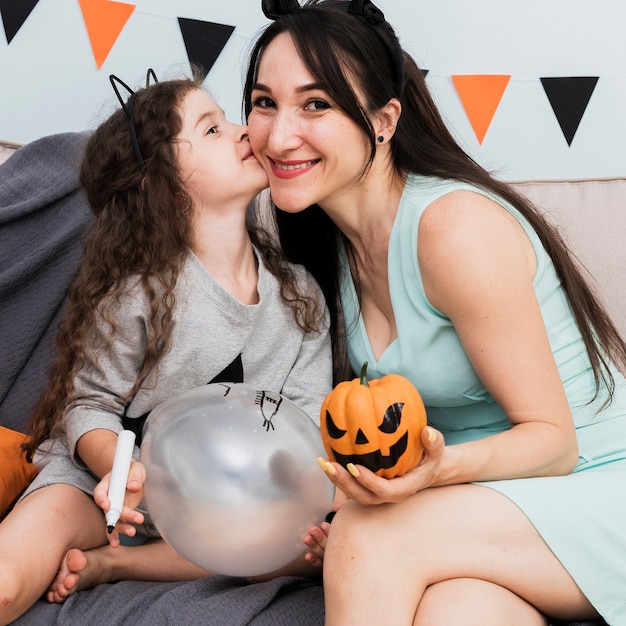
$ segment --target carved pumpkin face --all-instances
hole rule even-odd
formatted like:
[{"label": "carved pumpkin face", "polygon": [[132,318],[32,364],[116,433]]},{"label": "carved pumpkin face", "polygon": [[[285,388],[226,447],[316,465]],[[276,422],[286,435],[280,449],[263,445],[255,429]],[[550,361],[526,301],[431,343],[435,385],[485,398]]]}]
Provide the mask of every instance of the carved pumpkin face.
[{"label": "carved pumpkin face", "polygon": [[402,376],[393,374],[367,382],[365,377],[367,362],[362,369],[360,378],[338,384],[327,396],[322,404],[320,421],[322,440],[329,458],[344,466],[350,463],[361,465],[381,476],[388,478],[401,475],[418,464],[422,456],[421,430],[426,426],[426,411],[421,397],[411,382]]}]

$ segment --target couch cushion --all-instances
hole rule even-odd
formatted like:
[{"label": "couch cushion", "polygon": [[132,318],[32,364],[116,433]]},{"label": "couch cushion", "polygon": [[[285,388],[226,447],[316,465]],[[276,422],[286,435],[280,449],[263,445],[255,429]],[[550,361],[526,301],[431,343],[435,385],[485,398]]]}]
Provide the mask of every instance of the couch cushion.
[{"label": "couch cushion", "polygon": [[0,164],[7,160],[10,156],[14,153],[18,146],[16,144],[12,144],[0,141]]},{"label": "couch cushion", "polygon": [[568,181],[531,181],[514,183],[515,188],[536,204],[556,226],[570,248],[590,274],[598,294],[605,303],[622,336],[626,338],[626,247],[623,241],[626,234],[626,178]]}]

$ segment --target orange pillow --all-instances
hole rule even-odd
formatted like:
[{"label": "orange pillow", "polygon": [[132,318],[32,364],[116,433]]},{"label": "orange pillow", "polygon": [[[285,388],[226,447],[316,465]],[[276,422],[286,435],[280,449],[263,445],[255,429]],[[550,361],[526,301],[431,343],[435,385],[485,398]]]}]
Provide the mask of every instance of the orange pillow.
[{"label": "orange pillow", "polygon": [[38,472],[33,464],[27,462],[21,450],[21,444],[28,439],[28,435],[0,426],[0,518],[1,520]]}]

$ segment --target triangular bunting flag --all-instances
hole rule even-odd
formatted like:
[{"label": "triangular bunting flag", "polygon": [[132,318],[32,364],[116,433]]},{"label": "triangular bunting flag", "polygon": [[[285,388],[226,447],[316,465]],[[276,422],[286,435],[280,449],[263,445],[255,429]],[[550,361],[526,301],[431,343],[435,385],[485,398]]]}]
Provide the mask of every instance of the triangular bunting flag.
[{"label": "triangular bunting flag", "polygon": [[79,2],[98,69],[100,69],[107,57],[129,18],[135,9],[136,5],[117,2],[110,0],[79,0]]},{"label": "triangular bunting flag", "polygon": [[0,14],[3,21],[7,42],[10,43],[16,34],[40,0],[0,0]]},{"label": "triangular bunting flag", "polygon": [[597,83],[599,77],[556,77],[550,78],[546,77],[540,79],[546,94],[567,142],[570,146]]},{"label": "triangular bunting flag", "polygon": [[480,145],[483,140],[510,79],[510,75],[455,75],[451,77]]},{"label": "triangular bunting flag", "polygon": [[204,78],[207,75],[236,27],[232,26],[179,17],[178,20],[190,64],[200,69]]}]

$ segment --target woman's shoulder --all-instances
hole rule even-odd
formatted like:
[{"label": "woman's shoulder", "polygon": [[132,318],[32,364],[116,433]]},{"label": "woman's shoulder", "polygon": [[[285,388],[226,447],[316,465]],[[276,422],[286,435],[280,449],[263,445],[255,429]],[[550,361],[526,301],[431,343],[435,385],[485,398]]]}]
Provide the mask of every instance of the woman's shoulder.
[{"label": "woman's shoulder", "polygon": [[473,283],[478,291],[478,277],[483,277],[485,290],[490,280],[503,273],[513,274],[517,267],[530,278],[535,274],[537,263],[534,249],[526,231],[513,214],[493,198],[470,189],[462,189],[440,196],[430,204],[424,212],[419,225],[418,259],[424,280],[431,285],[451,284],[457,291],[461,285]]},{"label": "woman's shoulder", "polygon": [[506,204],[490,192],[470,183],[430,176],[410,175],[407,181],[400,208],[402,226],[408,226],[404,223],[407,219],[419,226],[420,239],[427,231],[430,239],[434,236],[445,245],[454,245],[456,237],[460,239],[459,244],[480,234],[494,225],[503,224],[510,224],[518,221]]},{"label": "woman's shoulder", "polygon": [[414,201],[417,199],[428,205],[437,199],[445,196],[461,194],[475,194],[476,197],[487,197],[497,202],[498,200],[492,192],[474,183],[459,180],[450,178],[445,178],[429,175],[423,175],[411,173],[407,179],[403,196]]},{"label": "woman's shoulder", "polygon": [[496,199],[477,190],[464,188],[454,190],[437,197],[425,208],[420,223],[420,239],[424,234],[429,243],[438,245],[450,250],[471,250],[485,243],[510,238],[527,240],[526,232],[514,214]]}]

